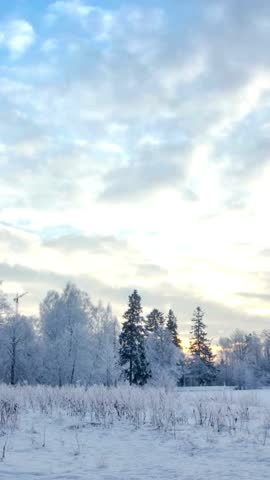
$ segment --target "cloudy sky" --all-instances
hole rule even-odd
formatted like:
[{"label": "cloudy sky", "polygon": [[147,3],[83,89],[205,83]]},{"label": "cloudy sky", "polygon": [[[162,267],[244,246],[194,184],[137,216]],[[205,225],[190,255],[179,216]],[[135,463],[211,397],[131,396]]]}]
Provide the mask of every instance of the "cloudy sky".
[{"label": "cloudy sky", "polygon": [[38,304],[49,288],[61,289],[69,278],[89,292],[93,301],[110,302],[120,317],[131,289],[137,288],[142,296],[146,314],[154,305],[166,311],[171,306],[178,315],[181,332],[188,333],[190,317],[195,306],[201,305],[205,311],[210,335],[214,338],[231,332],[237,326],[251,331],[270,327],[270,229],[268,215],[270,200],[270,0],[169,0],[165,2],[149,0],[113,0],[93,2],[86,0],[43,1],[14,0],[0,2],[0,274],[4,289],[9,295],[26,290],[30,292],[20,307],[26,313],[38,311]]}]

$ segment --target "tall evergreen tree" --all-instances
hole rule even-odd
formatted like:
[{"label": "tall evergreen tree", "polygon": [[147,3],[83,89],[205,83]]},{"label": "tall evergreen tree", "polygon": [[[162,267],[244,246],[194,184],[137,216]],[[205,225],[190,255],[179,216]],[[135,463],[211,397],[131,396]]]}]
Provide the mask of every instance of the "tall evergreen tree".
[{"label": "tall evergreen tree", "polygon": [[204,313],[200,307],[197,307],[194,312],[192,320],[190,350],[191,355],[190,364],[190,373],[194,380],[200,385],[210,383],[215,377],[214,355],[213,355],[210,343],[207,337],[206,326],[203,321]]},{"label": "tall evergreen tree", "polygon": [[147,332],[153,332],[164,325],[165,321],[163,313],[158,310],[159,309],[154,308],[147,316],[146,324],[146,328]]},{"label": "tall evergreen tree", "polygon": [[174,345],[180,348],[182,348],[181,341],[178,335],[177,326],[177,320],[175,315],[171,308],[168,313],[166,325],[167,330],[170,332],[171,339]]},{"label": "tall evergreen tree", "polygon": [[130,384],[137,384],[141,385],[145,384],[149,375],[145,352],[144,326],[142,314],[141,299],[136,290],[129,297],[129,307],[123,316],[125,320],[123,324],[121,333],[119,338],[120,346],[120,362],[128,379]]}]

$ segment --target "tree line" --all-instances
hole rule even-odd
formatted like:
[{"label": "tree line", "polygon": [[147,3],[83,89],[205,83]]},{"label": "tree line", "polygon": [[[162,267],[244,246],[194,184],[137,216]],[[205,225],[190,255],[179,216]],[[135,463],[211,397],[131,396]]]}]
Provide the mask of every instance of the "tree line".
[{"label": "tree line", "polygon": [[229,337],[220,339],[217,354],[213,354],[211,343],[207,335],[204,313],[200,307],[196,307],[191,320],[190,343],[188,351],[184,351],[178,329],[177,318],[171,308],[166,315],[155,307],[148,315],[144,316],[140,296],[136,290],[129,296],[128,307],[123,316],[123,322],[121,326],[109,306],[105,307],[100,302],[96,307],[91,301],[87,293],[82,291],[74,284],[68,283],[61,293],[54,290],[49,291],[40,305],[40,313],[38,317],[25,316],[14,312],[5,295],[0,290],[0,381],[13,384],[20,383],[61,385],[70,384],[103,384],[109,386],[125,381],[131,384],[142,385],[148,384],[161,386],[230,385],[240,388],[257,387],[270,384],[270,329],[259,334],[247,333],[237,330]]}]

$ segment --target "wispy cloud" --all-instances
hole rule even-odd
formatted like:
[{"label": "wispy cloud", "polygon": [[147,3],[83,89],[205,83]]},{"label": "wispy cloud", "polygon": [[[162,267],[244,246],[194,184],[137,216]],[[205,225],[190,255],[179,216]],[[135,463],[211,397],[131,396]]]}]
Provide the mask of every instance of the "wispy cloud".
[{"label": "wispy cloud", "polygon": [[75,16],[81,18],[87,17],[91,13],[97,9],[95,7],[79,0],[58,0],[54,2],[49,6],[49,12],[60,15],[67,15],[73,17]]},{"label": "wispy cloud", "polygon": [[[120,307],[127,289],[135,286],[145,292],[147,305],[160,301],[167,309],[170,293],[181,317],[181,297],[189,298],[184,315],[197,299],[209,306],[212,326],[220,318],[225,322],[226,312],[232,309],[237,320],[255,315],[265,317],[265,300],[262,296],[267,289],[267,280],[251,274],[255,271],[270,270],[269,256],[259,254],[269,250],[270,230],[267,225],[265,207],[270,201],[268,180],[270,172],[269,142],[270,66],[268,50],[270,5],[268,1],[230,0],[197,2],[185,1],[168,8],[165,3],[156,8],[141,2],[96,5],[88,1],[49,1],[43,9],[36,6],[32,15],[21,10],[18,1],[16,12],[1,22],[0,44],[3,60],[0,70],[0,167],[0,221],[7,226],[2,231],[1,262],[38,271],[43,266],[63,280],[70,275],[84,282],[89,269],[104,294],[108,294]],[[12,240],[6,229],[12,227],[28,237],[28,247],[22,252],[22,240]],[[59,225],[66,225],[59,235]]]}]

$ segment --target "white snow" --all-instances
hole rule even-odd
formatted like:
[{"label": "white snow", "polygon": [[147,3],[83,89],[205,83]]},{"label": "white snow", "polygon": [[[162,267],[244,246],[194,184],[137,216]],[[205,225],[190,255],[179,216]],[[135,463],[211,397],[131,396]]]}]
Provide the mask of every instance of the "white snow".
[{"label": "white snow", "polygon": [[258,480],[269,479],[270,463],[270,390],[240,391],[213,388],[166,391],[160,389],[148,388],[143,389],[124,386],[116,388],[92,387],[86,390],[82,387],[65,387],[61,389],[48,387],[8,387],[3,384],[0,388],[0,452],[0,480],[30,480],[34,479],[55,480],[73,480],[78,479],[97,480],[203,480],[245,480]]}]

